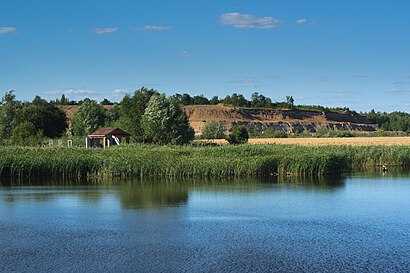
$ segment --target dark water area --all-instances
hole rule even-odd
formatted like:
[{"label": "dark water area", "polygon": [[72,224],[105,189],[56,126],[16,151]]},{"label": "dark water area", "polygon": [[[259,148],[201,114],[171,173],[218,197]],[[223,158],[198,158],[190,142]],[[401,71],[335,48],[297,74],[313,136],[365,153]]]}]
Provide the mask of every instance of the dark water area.
[{"label": "dark water area", "polygon": [[108,183],[91,185],[55,182],[12,184],[3,182],[0,191],[0,272],[410,272],[410,175],[406,172],[393,170],[384,175],[376,169],[374,172],[358,173],[343,177],[322,179],[276,178],[261,180],[248,179],[225,181],[112,181]]}]

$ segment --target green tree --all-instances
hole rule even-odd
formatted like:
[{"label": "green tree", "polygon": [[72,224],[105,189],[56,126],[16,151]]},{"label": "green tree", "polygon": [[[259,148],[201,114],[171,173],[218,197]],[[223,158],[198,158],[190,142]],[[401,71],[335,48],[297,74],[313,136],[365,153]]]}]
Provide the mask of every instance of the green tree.
[{"label": "green tree", "polygon": [[44,137],[41,130],[40,130],[32,123],[28,121],[26,121],[19,123],[14,129],[13,127],[12,133],[11,140],[14,145],[29,146],[33,146],[40,145],[42,142]]},{"label": "green tree", "polygon": [[194,136],[194,130],[189,125],[187,117],[185,113],[181,109],[177,103],[170,99],[167,99],[164,94],[159,95],[153,95],[149,101],[142,118],[142,127],[144,131],[144,140],[150,143],[154,143],[163,145],[166,144],[184,144],[190,142]]},{"label": "green tree", "polygon": [[113,105],[115,104],[106,98],[104,98],[101,102],[102,105]]},{"label": "green tree", "polygon": [[111,109],[107,110],[106,112],[105,127],[119,127],[121,126],[117,126],[118,121],[120,117],[120,107],[118,104],[114,104]]},{"label": "green tree", "polygon": [[133,139],[138,142],[142,142],[144,138],[143,136],[144,134],[141,124],[141,120],[149,101],[151,96],[159,94],[158,92],[153,89],[148,89],[143,87],[136,91],[133,96],[126,95],[120,103],[119,106],[119,118],[117,123],[119,127],[130,133]]},{"label": "green tree", "polygon": [[17,101],[14,94],[13,90],[9,90],[11,91],[6,92],[1,102],[0,109],[0,137],[3,139],[7,139],[11,137],[13,128],[16,124],[15,118],[18,112],[22,106],[21,102]]},{"label": "green tree", "polygon": [[293,96],[286,96],[286,103],[292,106],[294,105],[294,100]]},{"label": "green tree", "polygon": [[243,144],[248,142],[249,136],[248,132],[245,126],[237,126],[233,128],[232,132],[228,135],[227,140],[230,144]]},{"label": "green tree", "polygon": [[36,96],[31,103],[24,105],[21,110],[17,112],[16,119],[16,123],[17,125],[24,122],[29,122],[35,127],[37,131],[41,131],[44,136],[52,138],[59,137],[65,133],[68,127],[67,118],[64,112],[57,107],[53,104],[42,99],[38,96]]},{"label": "green tree", "polygon": [[213,96],[210,101],[210,104],[213,105],[218,105],[216,104],[220,103],[219,97],[217,96]]},{"label": "green tree", "polygon": [[72,127],[74,135],[83,136],[91,133],[104,125],[106,116],[104,108],[94,100],[85,99],[82,104],[79,108],[74,115],[72,123]]},{"label": "green tree", "polygon": [[251,96],[251,101],[250,103],[252,108],[259,108],[270,107],[272,106],[272,102],[270,98],[264,96],[264,95],[257,93],[259,92],[254,92]]},{"label": "green tree", "polygon": [[222,139],[225,137],[224,132],[223,126],[222,126],[221,122],[217,121],[208,121],[204,126],[202,133],[202,138],[207,139]]},{"label": "green tree", "polygon": [[209,105],[210,103],[208,99],[203,95],[201,94],[202,95],[194,96],[193,99],[193,104],[196,105]]}]

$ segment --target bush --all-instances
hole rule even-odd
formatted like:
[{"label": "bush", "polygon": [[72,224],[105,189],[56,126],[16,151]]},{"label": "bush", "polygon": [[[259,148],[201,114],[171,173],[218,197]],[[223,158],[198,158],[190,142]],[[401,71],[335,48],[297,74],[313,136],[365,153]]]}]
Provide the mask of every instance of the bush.
[{"label": "bush", "polygon": [[40,131],[30,122],[25,121],[19,124],[13,129],[11,139],[12,143],[16,145],[24,146],[28,145],[29,146],[34,146],[41,145],[43,141],[43,137],[44,137],[41,131]]},{"label": "bush", "polygon": [[353,132],[349,131],[341,131],[336,133],[336,137],[355,137],[355,134]]},{"label": "bush", "polygon": [[217,121],[210,121],[205,124],[205,125],[202,132],[202,136],[201,137],[205,139],[222,139],[225,137],[223,127],[221,123]]},{"label": "bush", "polygon": [[234,127],[232,133],[228,135],[227,139],[226,140],[231,144],[243,144],[248,142],[249,136],[248,132],[245,126],[236,126],[238,127]]}]

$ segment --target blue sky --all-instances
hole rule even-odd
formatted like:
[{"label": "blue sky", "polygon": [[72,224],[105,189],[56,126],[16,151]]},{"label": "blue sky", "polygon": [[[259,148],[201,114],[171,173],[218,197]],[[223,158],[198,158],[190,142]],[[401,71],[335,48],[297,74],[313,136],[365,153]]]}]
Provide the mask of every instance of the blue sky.
[{"label": "blue sky", "polygon": [[346,106],[359,111],[377,110],[384,111],[409,111],[410,95],[410,0],[389,0],[213,0],[205,1],[183,0],[114,0],[12,0],[0,0],[0,93],[13,89],[19,99],[30,100],[36,95],[49,99],[60,97],[64,92],[71,100],[89,97],[99,100],[105,97],[115,101],[121,99],[125,92],[131,93],[142,86],[151,87],[169,95],[176,92],[224,97],[236,91],[248,97],[255,91],[280,102],[289,94],[295,98],[295,103],[331,106]]}]

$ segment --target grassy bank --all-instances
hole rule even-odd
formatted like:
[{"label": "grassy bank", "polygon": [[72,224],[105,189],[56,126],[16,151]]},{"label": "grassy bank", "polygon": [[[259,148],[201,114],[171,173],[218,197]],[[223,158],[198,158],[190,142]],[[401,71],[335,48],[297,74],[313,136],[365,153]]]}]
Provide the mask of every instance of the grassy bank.
[{"label": "grassy bank", "polygon": [[177,146],[154,146],[143,145],[139,146],[128,146],[105,149],[63,148],[40,148],[0,147],[0,175],[4,178],[23,178],[46,177],[66,178],[109,177],[148,177],[153,176],[166,177],[205,177],[260,176],[291,174],[304,175],[319,175],[334,174],[349,171],[353,167],[370,167],[383,164],[402,166],[410,166],[410,146],[368,146],[364,147],[344,146],[305,147],[293,145],[254,145],[203,147]]}]

